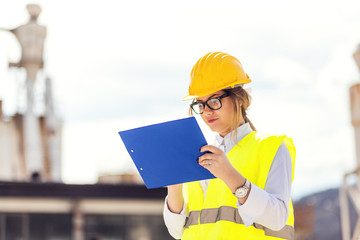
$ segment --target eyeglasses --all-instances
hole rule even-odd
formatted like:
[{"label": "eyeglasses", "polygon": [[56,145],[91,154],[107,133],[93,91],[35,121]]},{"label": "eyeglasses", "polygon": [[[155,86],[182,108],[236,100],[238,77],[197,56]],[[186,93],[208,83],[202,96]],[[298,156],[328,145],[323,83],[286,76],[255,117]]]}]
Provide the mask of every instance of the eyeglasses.
[{"label": "eyeglasses", "polygon": [[202,114],[204,112],[205,106],[205,105],[209,107],[209,109],[213,110],[217,110],[221,108],[222,106],[222,104],[221,99],[229,96],[228,92],[218,97],[211,98],[204,102],[193,102],[190,106],[193,111],[198,114]]}]

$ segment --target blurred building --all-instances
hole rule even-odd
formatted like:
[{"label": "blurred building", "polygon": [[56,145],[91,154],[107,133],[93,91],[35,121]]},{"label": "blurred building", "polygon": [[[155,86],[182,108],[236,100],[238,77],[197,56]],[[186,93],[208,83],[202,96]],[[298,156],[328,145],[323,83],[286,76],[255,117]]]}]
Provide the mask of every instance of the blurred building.
[{"label": "blurred building", "polygon": [[[60,119],[53,115],[56,120],[56,126],[50,128],[48,124],[49,116],[38,116],[35,123],[39,125],[40,137],[41,158],[37,167],[33,168],[30,167],[25,154],[24,121],[25,117],[22,113],[18,113],[12,116],[4,116],[2,110],[2,100],[0,100],[0,181],[61,181],[61,128],[62,128]],[[52,140],[53,144],[49,144]]]},{"label": "blurred building", "polygon": [[[340,198],[339,189],[331,189],[320,192],[317,192],[304,197],[294,203],[295,225],[295,240],[314,240],[345,239],[342,237],[343,231],[341,224]],[[349,201],[349,227],[353,233],[356,226],[358,217],[356,207],[354,203]]]},{"label": "blurred building", "polygon": [[[360,239],[360,83],[354,83],[350,88],[350,104],[351,122],[354,130],[355,142],[356,161],[356,165],[355,169],[350,172],[344,174],[342,186],[340,189],[341,222],[342,224],[342,236],[343,240]],[[357,213],[357,217],[356,224],[354,227],[352,225],[350,208],[349,204],[353,204]],[[354,59],[360,71],[360,45],[358,45],[357,50],[353,54]]]},{"label": "blurred building", "polygon": [[44,82],[43,110],[41,114],[34,112],[35,100],[34,82],[39,81],[37,74],[39,70],[43,68],[43,48],[46,35],[46,27],[39,25],[37,19],[41,11],[38,5],[31,4],[26,7],[30,15],[29,22],[14,29],[0,29],[15,35],[21,47],[22,58],[16,63],[9,63],[9,67],[26,69],[25,90],[26,105],[25,110],[8,117],[3,114],[3,101],[0,99],[0,240],[129,240],[145,240],[172,239],[168,233],[162,217],[166,189],[162,188],[151,190],[147,189],[138,175],[129,174],[100,176],[98,184],[86,185],[65,184],[61,182],[61,136],[62,124],[54,109],[51,80],[47,78]]},{"label": "blurred building", "polygon": [[0,240],[67,240],[71,239],[76,240],[161,240],[171,239],[164,224],[162,214],[166,192],[165,188],[149,190],[143,185],[135,184],[108,184],[74,185],[55,183],[13,182],[0,182]]},{"label": "blurred building", "polygon": [[295,240],[312,240],[314,239],[315,229],[315,225],[314,227],[315,222],[314,215],[314,206],[311,204],[304,204],[300,205],[295,205],[294,211],[295,221],[294,228],[295,226]]},{"label": "blurred building", "polygon": [[46,27],[42,26],[37,23],[37,19],[41,11],[38,5],[30,4],[26,6],[30,16],[29,22],[14,29],[8,29],[0,28],[15,35],[21,47],[21,58],[17,63],[10,62],[8,67],[25,69],[26,73],[25,88],[26,107],[24,112],[18,113],[13,116],[7,116],[4,119],[2,108],[2,100],[0,103],[0,180],[7,181],[24,181],[26,180],[61,181],[61,122],[54,109],[51,79],[45,79],[44,108],[42,115],[37,115],[34,110],[35,102],[35,93],[34,85],[37,80],[37,74],[39,70],[43,68],[43,50],[46,33]]},{"label": "blurred building", "polygon": [[127,184],[144,184],[142,179],[140,175],[138,174],[124,173],[126,174],[108,174],[100,175],[98,178],[98,183],[109,184],[116,184],[120,183]]}]

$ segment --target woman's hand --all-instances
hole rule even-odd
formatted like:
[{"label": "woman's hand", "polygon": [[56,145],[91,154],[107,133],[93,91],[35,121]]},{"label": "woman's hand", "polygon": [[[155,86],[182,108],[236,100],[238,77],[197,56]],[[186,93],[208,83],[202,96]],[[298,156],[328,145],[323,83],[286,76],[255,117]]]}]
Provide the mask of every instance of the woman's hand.
[{"label": "woman's hand", "polygon": [[210,145],[206,145],[201,148],[200,152],[205,152],[207,151],[211,153],[205,153],[204,155],[200,156],[198,160],[199,164],[208,170],[216,177],[221,179],[225,181],[225,180],[229,174],[233,174],[235,170],[233,166],[231,164],[225,153],[220,149],[214,146]]},{"label": "woman's hand", "polygon": [[[245,179],[231,164],[225,153],[220,149],[214,146],[210,145],[206,145],[201,148],[200,152],[204,152],[208,151],[210,153],[205,153],[204,155],[200,156],[198,160],[199,164],[208,170],[216,177],[224,181],[232,192],[234,193],[237,188],[245,184]],[[246,199],[239,199],[242,204]]]}]

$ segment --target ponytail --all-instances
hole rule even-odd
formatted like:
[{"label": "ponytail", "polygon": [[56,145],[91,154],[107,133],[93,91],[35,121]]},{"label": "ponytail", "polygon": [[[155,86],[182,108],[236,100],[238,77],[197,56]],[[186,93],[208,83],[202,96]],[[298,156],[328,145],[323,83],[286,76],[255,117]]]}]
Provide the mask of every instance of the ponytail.
[{"label": "ponytail", "polygon": [[245,123],[249,123],[249,124],[253,131],[256,131],[256,129],[252,122],[250,120],[247,116],[247,113],[244,107],[242,106],[241,105],[241,110],[243,118],[245,122]]}]

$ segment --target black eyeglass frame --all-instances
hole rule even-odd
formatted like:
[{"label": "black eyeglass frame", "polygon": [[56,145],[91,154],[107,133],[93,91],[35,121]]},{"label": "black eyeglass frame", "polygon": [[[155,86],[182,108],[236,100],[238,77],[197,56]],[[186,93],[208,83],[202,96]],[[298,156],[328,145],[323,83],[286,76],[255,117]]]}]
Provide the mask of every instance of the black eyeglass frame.
[{"label": "black eyeglass frame", "polygon": [[[224,93],[224,94],[218,97],[212,97],[208,99],[204,102],[198,102],[196,101],[190,104],[191,109],[197,114],[203,114],[203,113],[205,109],[205,104],[209,109],[214,110],[218,110],[222,107],[222,103],[221,99],[226,97],[231,96],[227,93]],[[220,104],[220,107],[215,109],[211,107],[208,103],[208,101],[212,100],[214,99],[218,99]],[[202,104],[203,106],[203,111],[198,113],[194,108],[195,105],[199,105]]]}]

